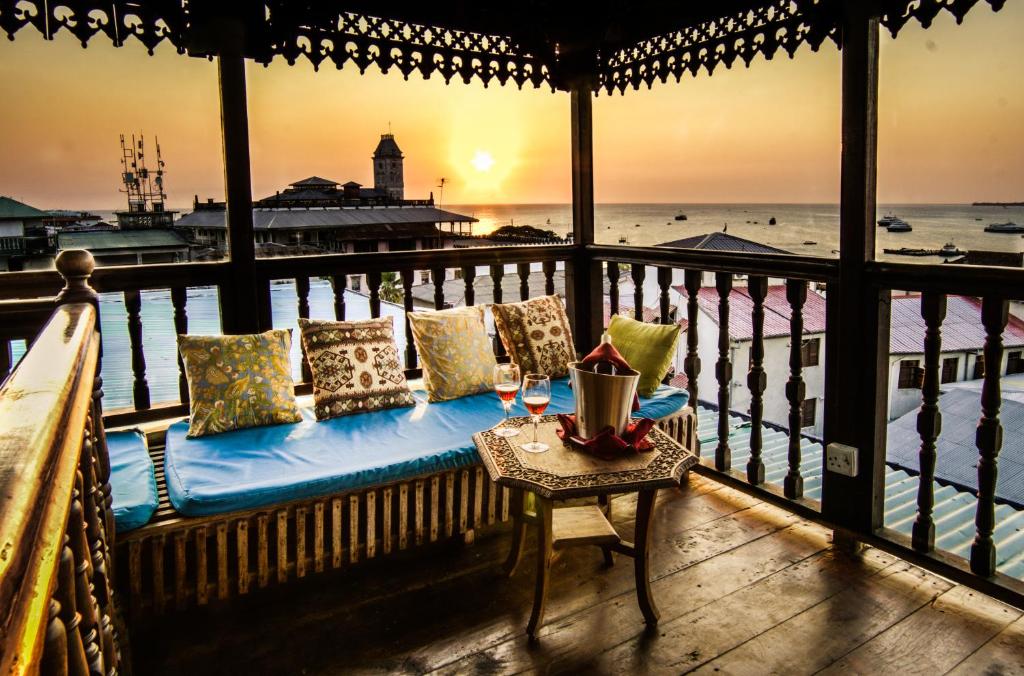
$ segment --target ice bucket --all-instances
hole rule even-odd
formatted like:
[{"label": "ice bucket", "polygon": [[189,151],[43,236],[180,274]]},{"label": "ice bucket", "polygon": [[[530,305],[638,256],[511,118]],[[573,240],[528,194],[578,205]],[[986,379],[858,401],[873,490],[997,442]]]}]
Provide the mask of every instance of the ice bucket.
[{"label": "ice bucket", "polygon": [[616,435],[622,435],[630,418],[635,394],[640,375],[638,371],[621,369],[613,375],[593,372],[579,362],[571,362],[568,367],[575,400],[575,408],[578,436],[588,440],[596,436],[600,431],[609,426],[613,427]]}]

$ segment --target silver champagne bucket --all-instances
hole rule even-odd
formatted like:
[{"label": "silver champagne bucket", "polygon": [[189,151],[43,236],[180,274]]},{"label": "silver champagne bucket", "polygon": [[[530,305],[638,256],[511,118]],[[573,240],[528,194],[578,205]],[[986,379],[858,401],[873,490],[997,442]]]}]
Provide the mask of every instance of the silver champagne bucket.
[{"label": "silver champagne bucket", "polygon": [[609,426],[613,427],[616,434],[621,436],[631,416],[633,402],[640,375],[636,370],[620,370],[614,375],[593,372],[584,367],[580,368],[580,362],[571,362],[568,367],[576,404],[575,409],[578,435],[585,439],[591,439],[603,429]]}]

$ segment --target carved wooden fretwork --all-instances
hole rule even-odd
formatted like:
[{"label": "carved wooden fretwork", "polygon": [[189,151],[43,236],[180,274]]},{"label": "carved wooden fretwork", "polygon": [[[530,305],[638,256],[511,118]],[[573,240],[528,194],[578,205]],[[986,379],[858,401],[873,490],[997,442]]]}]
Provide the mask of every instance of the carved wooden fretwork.
[{"label": "carved wooden fretwork", "polygon": [[[316,69],[327,60],[339,68],[351,64],[362,72],[372,67],[386,73],[395,68],[407,78],[415,72],[427,79],[437,73],[447,82],[453,80],[542,85],[561,89],[584,82],[595,90],[620,91],[714,69],[721,63],[730,68],[738,59],[748,65],[757,54],[771,59],[780,49],[792,56],[803,43],[817,50],[827,38],[841,45],[842,0],[754,0],[728,4],[729,11],[717,17],[697,6],[691,13],[667,10],[657,2],[596,3],[586,17],[574,5],[556,6],[526,2],[513,19],[482,24],[475,21],[496,9],[486,3],[465,7],[466,18],[439,10],[431,26],[431,11],[420,9],[421,23],[386,16],[402,14],[405,3],[379,4],[380,17],[351,9],[346,2],[269,0],[259,3],[222,3],[205,0],[0,0],[0,29],[10,38],[29,25],[51,40],[63,31],[74,35],[83,46],[100,33],[118,47],[134,37],[151,52],[165,40],[180,53],[212,57],[225,31],[223,21],[242,28],[243,53],[262,64],[280,56],[291,64],[305,57]],[[894,35],[913,18],[927,28],[939,12],[948,11],[959,21],[975,5],[983,1],[998,11],[1004,0],[880,0],[883,24]],[[628,22],[633,28],[628,39],[618,36],[616,27]],[[578,57],[566,60],[569,48]]]}]

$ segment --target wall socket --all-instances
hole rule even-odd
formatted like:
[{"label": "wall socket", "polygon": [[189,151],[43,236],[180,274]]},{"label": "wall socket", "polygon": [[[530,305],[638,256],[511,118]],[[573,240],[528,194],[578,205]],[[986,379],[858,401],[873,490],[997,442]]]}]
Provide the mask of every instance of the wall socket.
[{"label": "wall socket", "polygon": [[842,475],[850,477],[856,477],[858,469],[857,462],[858,452],[856,448],[846,445],[834,442],[828,444],[826,452],[826,470]]}]

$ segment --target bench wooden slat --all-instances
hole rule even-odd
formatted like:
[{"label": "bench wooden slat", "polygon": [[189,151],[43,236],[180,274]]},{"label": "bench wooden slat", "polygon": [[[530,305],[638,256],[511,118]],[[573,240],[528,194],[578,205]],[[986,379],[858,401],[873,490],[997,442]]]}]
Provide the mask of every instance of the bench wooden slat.
[{"label": "bench wooden slat", "polygon": [[196,563],[197,580],[196,585],[197,603],[200,605],[206,605],[208,601],[208,593],[207,574],[208,570],[207,547],[207,530],[205,526],[200,526],[195,529]]},{"label": "bench wooden slat", "polygon": [[237,561],[238,591],[240,595],[244,595],[249,592],[250,584],[248,532],[249,519],[240,519],[237,523],[236,527],[237,535]]},{"label": "bench wooden slat", "polygon": [[382,544],[384,555],[390,554],[392,550],[392,514],[393,490],[390,486],[383,489],[382,532]]},{"label": "bench wooden slat", "polygon": [[317,502],[314,507],[314,572],[321,573],[324,569],[324,525],[325,503],[321,502]]},{"label": "bench wooden slat", "polygon": [[269,517],[266,513],[257,515],[257,583],[260,588],[265,588],[269,583],[269,539],[268,535]]}]

